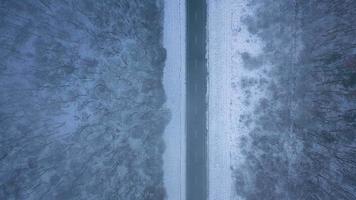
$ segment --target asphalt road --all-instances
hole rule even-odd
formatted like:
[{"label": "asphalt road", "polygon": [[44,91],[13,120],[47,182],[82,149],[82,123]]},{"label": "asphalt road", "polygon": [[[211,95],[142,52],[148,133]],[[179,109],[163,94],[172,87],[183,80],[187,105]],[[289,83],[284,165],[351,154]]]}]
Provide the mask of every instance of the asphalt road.
[{"label": "asphalt road", "polygon": [[207,125],[206,127],[207,118],[206,114],[207,108],[207,63],[205,55],[206,55],[206,23],[207,19],[206,12],[207,9],[206,0],[187,0],[187,42],[186,85],[186,119],[187,149],[186,161],[187,165],[186,172],[186,200],[207,200]]}]

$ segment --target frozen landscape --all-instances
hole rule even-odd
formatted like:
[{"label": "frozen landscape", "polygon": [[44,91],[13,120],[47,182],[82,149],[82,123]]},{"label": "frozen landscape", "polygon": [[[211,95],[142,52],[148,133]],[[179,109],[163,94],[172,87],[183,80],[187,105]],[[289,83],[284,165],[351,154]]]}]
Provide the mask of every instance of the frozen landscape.
[{"label": "frozen landscape", "polygon": [[356,199],[356,126],[355,109],[356,67],[355,26],[353,22],[356,18],[356,1],[278,1],[270,0],[258,1],[252,0],[224,1],[210,0],[209,5],[209,65],[209,168],[210,172],[209,187],[210,199],[245,199],[249,200],[302,199]]},{"label": "frozen landscape", "polygon": [[166,99],[162,81],[166,53],[163,47],[163,0],[147,0],[133,1],[129,0],[111,1],[80,0],[54,1],[40,0],[12,1],[2,0],[0,4],[0,145],[0,200],[7,200],[81,200],[99,199],[116,200],[163,200],[166,195],[163,179],[163,153],[165,148],[163,133],[170,116],[169,111],[164,105]]},{"label": "frozen landscape", "polygon": [[210,200],[356,200],[356,1],[350,0],[107,0],[100,1],[89,0],[0,0],[0,200]]}]

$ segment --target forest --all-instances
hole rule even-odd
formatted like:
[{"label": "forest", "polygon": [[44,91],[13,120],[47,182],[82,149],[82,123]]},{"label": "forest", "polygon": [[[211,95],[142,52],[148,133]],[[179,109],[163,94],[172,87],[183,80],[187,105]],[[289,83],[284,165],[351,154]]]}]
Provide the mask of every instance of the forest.
[{"label": "forest", "polygon": [[163,69],[166,53],[162,45],[163,0],[106,0],[102,1],[88,0],[63,0],[59,1],[45,0],[1,0],[0,5],[0,173],[0,199],[7,200],[13,199],[40,200],[54,199],[63,200],[117,199],[138,200],[161,200],[165,198],[165,190],[163,184],[162,155],[165,148],[162,137],[163,131],[170,118],[170,112],[164,107],[165,95],[162,84]]},{"label": "forest", "polygon": [[[356,199],[356,42],[355,34],[356,30],[356,1],[344,0],[339,1],[299,0],[291,1],[277,0],[249,0],[249,6],[254,12],[242,19],[250,34],[263,42],[263,52],[256,56],[246,52],[241,54],[244,64],[244,69],[262,72],[257,76],[246,76],[238,83],[239,87],[237,91],[243,92],[245,105],[252,108],[240,115],[240,122],[235,122],[249,129],[248,134],[241,138],[239,152],[243,153],[244,161],[234,168],[235,192],[239,198],[253,200],[298,199],[313,200],[349,200]],[[263,95],[257,96],[256,92]]]}]

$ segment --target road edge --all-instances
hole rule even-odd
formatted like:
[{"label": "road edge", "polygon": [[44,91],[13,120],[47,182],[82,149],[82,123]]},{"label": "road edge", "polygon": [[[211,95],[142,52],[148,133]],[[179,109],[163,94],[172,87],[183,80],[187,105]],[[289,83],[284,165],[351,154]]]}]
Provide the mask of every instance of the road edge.
[{"label": "road edge", "polygon": [[186,155],[185,112],[185,92],[185,77],[186,71],[185,67],[186,59],[186,18],[185,14],[186,6],[185,0],[164,0],[164,24],[163,45],[167,52],[167,56],[163,78],[163,82],[167,99],[166,106],[171,112],[172,117],[164,132],[164,139],[166,147],[163,157],[164,179],[164,183],[167,194],[167,199],[172,200],[185,200],[185,189],[186,175],[185,177]]}]

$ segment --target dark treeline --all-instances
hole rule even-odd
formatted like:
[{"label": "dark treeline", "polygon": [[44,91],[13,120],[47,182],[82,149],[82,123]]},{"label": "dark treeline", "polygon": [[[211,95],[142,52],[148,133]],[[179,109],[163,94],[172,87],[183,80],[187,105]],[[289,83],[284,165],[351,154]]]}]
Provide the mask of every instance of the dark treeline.
[{"label": "dark treeline", "polygon": [[260,65],[250,66],[253,60],[257,63],[259,58],[273,66],[262,78],[251,78],[244,82],[242,90],[249,91],[254,86],[266,88],[266,96],[262,97],[256,105],[253,113],[241,119],[251,128],[248,137],[243,138],[244,144],[241,148],[245,158],[245,163],[234,170],[235,186],[238,196],[248,199],[262,200],[278,200],[282,199],[301,200],[351,200],[356,199],[356,36],[356,1],[348,0],[297,0],[293,1],[277,0],[266,0],[262,1],[250,0],[250,7],[255,10],[254,15],[246,16],[243,20],[250,33],[260,38],[264,44],[264,53],[258,58],[243,57],[246,67],[250,70],[254,70]]},{"label": "dark treeline", "polygon": [[162,46],[162,29],[163,5],[161,0],[107,0],[103,1],[89,0],[24,0],[1,0],[0,5],[0,168],[0,199],[68,200],[91,199],[159,200],[164,198],[165,192],[163,185],[162,156],[164,145],[161,135],[170,115],[162,106],[165,100],[165,96],[161,82],[165,57],[165,52]]}]

